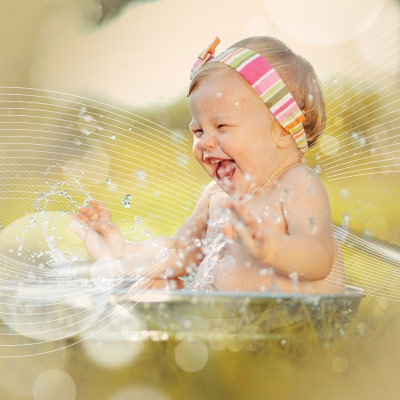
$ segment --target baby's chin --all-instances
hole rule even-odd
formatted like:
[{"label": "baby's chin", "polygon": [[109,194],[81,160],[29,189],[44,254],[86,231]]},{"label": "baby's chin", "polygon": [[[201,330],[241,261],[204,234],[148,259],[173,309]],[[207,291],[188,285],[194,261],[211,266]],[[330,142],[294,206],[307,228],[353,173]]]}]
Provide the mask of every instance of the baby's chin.
[{"label": "baby's chin", "polygon": [[254,192],[252,185],[247,182],[242,182],[238,179],[232,182],[228,180],[220,180],[214,177],[213,178],[220,187],[228,196],[233,198],[233,200],[239,200],[237,201],[247,200],[251,199],[254,195],[253,190]]},{"label": "baby's chin", "polygon": [[239,181],[232,181],[225,178],[221,179],[219,179],[215,177],[213,177],[213,178],[219,186],[228,196],[235,197],[241,197],[246,194],[244,190],[240,186],[238,182]]}]

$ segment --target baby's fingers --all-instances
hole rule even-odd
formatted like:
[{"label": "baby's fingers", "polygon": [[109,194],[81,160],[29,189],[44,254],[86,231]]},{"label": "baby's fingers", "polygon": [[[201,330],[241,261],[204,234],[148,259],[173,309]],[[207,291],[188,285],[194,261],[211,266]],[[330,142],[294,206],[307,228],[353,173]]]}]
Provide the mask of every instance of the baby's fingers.
[{"label": "baby's fingers", "polygon": [[233,225],[231,224],[224,224],[226,225],[222,226],[222,231],[225,237],[229,238],[234,240],[238,238],[237,237],[235,229]]},{"label": "baby's fingers", "polygon": [[86,225],[88,225],[90,224],[90,220],[83,214],[79,213],[80,214],[71,214],[72,219],[76,221],[80,222]]},{"label": "baby's fingers", "polygon": [[91,222],[90,223],[90,227],[95,231],[104,237],[108,237],[114,232],[113,227],[113,226],[110,222],[104,221],[93,221]]},{"label": "baby's fingers", "polygon": [[96,210],[90,207],[86,207],[82,206],[78,208],[79,213],[85,215],[89,220],[90,221],[94,221],[98,220],[99,216]]},{"label": "baby's fingers", "polygon": [[89,203],[98,214],[99,218],[100,219],[108,221],[111,221],[111,215],[108,209],[100,202],[96,200],[91,200]]},{"label": "baby's fingers", "polygon": [[263,246],[265,242],[265,236],[258,230],[254,232],[250,231],[243,223],[239,222],[236,227],[236,231],[240,240],[247,248],[253,256],[256,256],[259,251]]},{"label": "baby's fingers", "polygon": [[255,218],[253,217],[245,206],[241,204],[230,202],[232,201],[226,200],[223,205],[231,210],[236,218],[240,221],[241,221],[248,227],[252,229],[256,230],[259,228],[259,224]]}]

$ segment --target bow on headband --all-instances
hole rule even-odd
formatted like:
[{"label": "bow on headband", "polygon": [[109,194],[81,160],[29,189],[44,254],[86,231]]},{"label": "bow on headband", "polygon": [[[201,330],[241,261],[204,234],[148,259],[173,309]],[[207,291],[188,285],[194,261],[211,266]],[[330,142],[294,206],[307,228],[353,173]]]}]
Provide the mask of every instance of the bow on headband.
[{"label": "bow on headband", "polygon": [[213,58],[215,50],[217,46],[220,42],[220,40],[217,36],[212,43],[206,48],[202,51],[198,57],[198,59],[193,65],[191,71],[190,79],[192,79],[195,74],[199,69],[200,68],[212,58]]}]

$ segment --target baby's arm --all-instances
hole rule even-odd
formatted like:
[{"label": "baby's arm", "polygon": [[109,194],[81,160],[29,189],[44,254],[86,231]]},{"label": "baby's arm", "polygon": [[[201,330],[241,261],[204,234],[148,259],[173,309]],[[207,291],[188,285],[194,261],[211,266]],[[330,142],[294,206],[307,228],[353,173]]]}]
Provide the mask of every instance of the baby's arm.
[{"label": "baby's arm", "polygon": [[201,239],[206,230],[208,215],[208,206],[212,188],[216,182],[211,182],[206,188],[201,196],[193,213],[172,237],[158,237],[146,241],[133,243],[124,240],[118,227],[112,222],[110,212],[98,201],[92,200],[89,207],[79,207],[79,213],[72,215],[73,219],[78,220],[83,226],[73,225],[72,229],[83,239],[89,251],[94,258],[112,257],[117,258],[124,264],[125,275],[139,275],[154,278],[166,277],[171,278],[187,274],[187,267],[197,265],[202,258],[201,248],[195,245],[195,239]]},{"label": "baby's arm", "polygon": [[309,280],[317,280],[325,278],[331,270],[334,257],[334,243],[330,205],[328,196],[318,176],[305,168],[295,168],[286,173],[279,184],[284,194],[282,204],[283,214],[287,224],[288,234],[283,234],[273,231],[269,233],[269,242],[270,250],[265,262],[275,266],[277,270],[287,274],[296,271],[300,277]]},{"label": "baby's arm", "polygon": [[[240,227],[236,230],[241,239],[254,257],[265,264],[270,265],[283,274],[287,275],[296,271],[299,277],[308,280],[317,280],[325,278],[329,273],[332,267],[334,256],[334,242],[329,198],[322,184],[314,173],[304,168],[294,168],[286,173],[280,182],[280,187],[282,191],[282,207],[287,226],[288,233],[282,233],[269,229],[263,233],[255,220],[243,206],[229,205],[239,220]],[[227,229],[228,236],[232,236],[232,229]]]}]

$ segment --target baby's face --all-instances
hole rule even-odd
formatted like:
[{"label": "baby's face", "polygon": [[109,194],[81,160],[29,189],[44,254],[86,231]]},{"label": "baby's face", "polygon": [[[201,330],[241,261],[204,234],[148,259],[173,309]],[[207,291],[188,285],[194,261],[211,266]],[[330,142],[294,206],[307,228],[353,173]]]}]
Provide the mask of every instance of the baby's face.
[{"label": "baby's face", "polygon": [[190,95],[189,101],[192,117],[190,128],[193,134],[193,153],[196,158],[210,176],[229,194],[237,193],[244,194],[261,185],[271,176],[276,167],[276,157],[277,147],[271,136],[271,129],[277,129],[275,120],[264,103],[252,89],[247,86],[243,78],[235,71],[228,71],[220,75],[214,74],[201,79],[199,83]]}]

